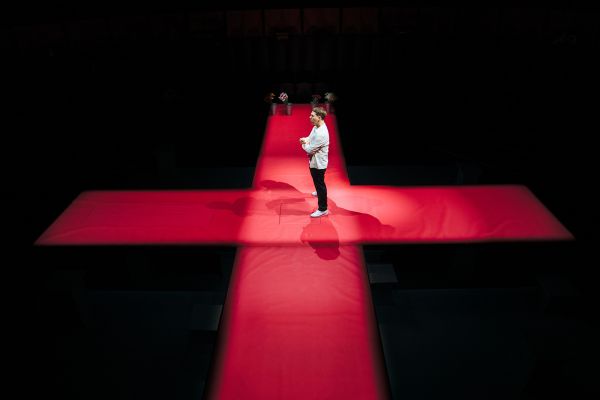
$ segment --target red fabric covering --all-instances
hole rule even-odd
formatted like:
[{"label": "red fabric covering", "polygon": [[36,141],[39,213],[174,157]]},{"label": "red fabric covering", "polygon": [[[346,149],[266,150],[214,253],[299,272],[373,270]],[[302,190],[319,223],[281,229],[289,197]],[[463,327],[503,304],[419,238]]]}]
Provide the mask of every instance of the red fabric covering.
[{"label": "red fabric covering", "polygon": [[326,174],[331,216],[313,220],[307,215],[317,207],[306,156],[297,139],[310,133],[309,106],[296,105],[294,116],[270,116],[253,188],[248,190],[212,191],[83,192],[37,241],[38,245],[103,244],[206,244],[223,243],[243,245],[238,254],[222,319],[213,379],[208,386],[209,399],[383,399],[389,397],[367,279],[360,248],[350,244],[370,242],[426,242],[520,240],[557,240],[572,239],[571,235],[524,186],[399,188],[370,186],[350,187],[346,173],[334,115],[327,118],[330,134],[330,165]]},{"label": "red fabric covering", "polygon": [[217,352],[214,378],[210,387],[208,399],[299,399],[387,399],[387,387],[368,283],[360,249],[354,245],[336,248],[299,246],[291,247],[270,247],[243,247],[238,254],[220,327],[220,342]]},{"label": "red fabric covering", "polygon": [[350,186],[338,137],[335,116],[326,117],[330,133],[330,162],[326,176],[328,190],[330,217],[314,220],[307,215],[316,209],[316,200],[309,194],[314,190],[308,169],[308,160],[298,141],[299,137],[307,136],[310,131],[309,106],[296,105],[293,116],[278,115],[269,118],[263,147],[256,171],[253,188],[246,190],[190,191],[85,192],[79,196],[36,242],[40,245],[105,244],[197,244],[296,245],[310,241],[345,244],[372,243],[447,242],[451,241],[554,240],[572,239],[571,235],[551,213],[523,186],[500,186],[401,188],[378,186]]}]

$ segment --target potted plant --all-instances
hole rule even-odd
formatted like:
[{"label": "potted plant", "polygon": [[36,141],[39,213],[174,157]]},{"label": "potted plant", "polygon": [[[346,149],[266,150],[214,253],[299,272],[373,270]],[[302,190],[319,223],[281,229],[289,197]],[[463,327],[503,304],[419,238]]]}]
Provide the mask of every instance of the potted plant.
[{"label": "potted plant", "polygon": [[332,104],[337,98],[334,93],[330,92],[326,92],[324,96],[325,100],[325,108],[327,112],[328,113],[333,112],[333,109]]},{"label": "potted plant", "polygon": [[318,94],[313,94],[312,97],[311,104],[313,108],[319,105],[319,103],[322,97]]},{"label": "potted plant", "polygon": [[279,96],[279,98],[286,107],[286,115],[291,115],[292,111],[292,103],[288,102],[289,98],[287,94],[288,93],[282,92],[281,93]]}]

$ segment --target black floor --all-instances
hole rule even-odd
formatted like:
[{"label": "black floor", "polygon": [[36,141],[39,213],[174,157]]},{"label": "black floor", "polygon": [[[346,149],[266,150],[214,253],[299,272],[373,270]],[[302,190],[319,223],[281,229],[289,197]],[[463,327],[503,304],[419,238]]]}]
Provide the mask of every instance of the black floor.
[{"label": "black floor", "polygon": [[373,297],[392,394],[394,399],[432,399],[436,398],[477,399],[537,399],[590,395],[597,390],[593,372],[600,353],[596,337],[598,332],[592,296],[577,285],[576,278],[584,267],[577,264],[575,244],[501,243],[492,245],[453,245],[369,246],[364,249],[370,274]]},{"label": "black floor", "polygon": [[226,247],[148,247],[94,247],[36,248],[34,254],[37,264],[29,273],[38,275],[39,288],[32,288],[30,317],[35,324],[35,331],[30,331],[25,344],[28,354],[35,360],[29,373],[36,378],[37,385],[29,388],[35,395],[49,395],[67,399],[106,399],[161,398],[184,399],[201,398],[209,375],[222,310],[235,255],[235,249]]}]

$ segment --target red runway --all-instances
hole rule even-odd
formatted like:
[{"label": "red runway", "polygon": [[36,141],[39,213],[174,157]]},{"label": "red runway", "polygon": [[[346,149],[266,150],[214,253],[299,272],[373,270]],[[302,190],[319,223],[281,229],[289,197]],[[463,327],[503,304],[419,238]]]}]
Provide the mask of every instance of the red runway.
[{"label": "red runway", "polygon": [[222,319],[214,380],[209,386],[211,399],[380,399],[388,396],[385,376],[367,278],[359,245],[367,243],[416,243],[539,240],[569,240],[573,237],[527,188],[522,186],[420,187],[350,186],[334,115],[326,117],[330,133],[330,164],[326,174],[330,216],[312,220],[308,214],[316,209],[316,199],[309,194],[313,189],[307,159],[297,140],[310,132],[310,105],[296,105],[292,116],[270,116],[252,188],[247,190],[189,191],[86,192],[81,194],[37,240],[36,245],[227,244],[240,246]]},{"label": "red runway", "polygon": [[262,150],[258,163],[252,189],[243,190],[193,191],[110,191],[82,193],[44,233],[37,241],[38,245],[109,244],[190,244],[299,245],[308,241],[348,244],[377,243],[446,242],[453,241],[464,242],[518,240],[557,240],[570,239],[571,235],[525,186],[476,186],[416,187],[350,186],[345,166],[334,114],[326,118],[330,133],[330,163],[326,175],[331,215],[314,221],[306,216],[316,209],[315,201],[310,194],[314,189],[308,170],[306,155],[299,146],[298,138],[307,135],[311,128],[308,116],[311,108],[307,105],[296,105],[293,116],[274,116],[269,118]]}]

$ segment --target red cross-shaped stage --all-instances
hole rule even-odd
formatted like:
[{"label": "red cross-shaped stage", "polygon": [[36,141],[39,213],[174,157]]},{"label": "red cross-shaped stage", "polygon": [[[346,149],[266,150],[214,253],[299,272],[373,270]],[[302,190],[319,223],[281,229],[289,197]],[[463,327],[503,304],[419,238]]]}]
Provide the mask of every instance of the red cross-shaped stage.
[{"label": "red cross-shaped stage", "polygon": [[[172,191],[92,191],[82,193],[38,239],[36,245],[220,244],[240,246],[238,251],[220,327],[219,343],[208,394],[210,399],[381,399],[389,396],[367,275],[360,244],[572,240],[572,236],[526,187],[514,185],[426,187],[350,186],[346,171],[334,114],[325,118],[330,134],[329,166],[326,175],[330,215],[320,218],[309,218],[316,205],[306,156],[297,140],[310,132],[310,105],[295,105],[294,116],[269,116],[265,138],[255,174],[253,188],[244,190]],[[224,137],[221,152],[236,144],[233,138]]]}]

